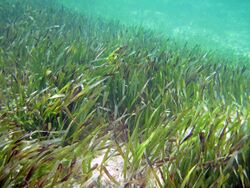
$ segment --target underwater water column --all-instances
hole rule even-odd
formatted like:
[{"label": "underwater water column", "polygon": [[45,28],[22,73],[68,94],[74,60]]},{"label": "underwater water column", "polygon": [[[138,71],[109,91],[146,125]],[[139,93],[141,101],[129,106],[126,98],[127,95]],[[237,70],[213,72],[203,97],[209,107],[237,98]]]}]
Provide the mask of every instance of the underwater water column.
[{"label": "underwater water column", "polygon": [[63,4],[79,12],[88,13],[93,16],[112,20],[114,19],[126,24],[129,25],[137,24],[154,30],[159,31],[167,36],[172,37],[184,43],[187,42],[193,45],[200,44],[206,49],[217,50],[229,54],[233,53],[248,56],[250,56],[250,45],[248,41],[250,41],[250,2],[246,0],[235,1],[233,0],[202,0],[181,0],[177,1],[173,0],[157,0],[153,1],[145,0],[119,0],[121,1],[111,0],[104,1],[98,0],[75,0],[71,1],[65,0]]}]

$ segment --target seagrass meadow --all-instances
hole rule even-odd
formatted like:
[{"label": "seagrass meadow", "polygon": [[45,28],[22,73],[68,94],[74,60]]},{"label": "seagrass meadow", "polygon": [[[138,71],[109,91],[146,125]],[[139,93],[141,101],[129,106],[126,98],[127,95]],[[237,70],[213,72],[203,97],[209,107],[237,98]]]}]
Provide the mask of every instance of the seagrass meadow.
[{"label": "seagrass meadow", "polygon": [[178,43],[149,29],[135,25],[128,26],[115,21],[108,20],[77,13],[53,0],[0,0],[0,187],[163,187],[183,188],[196,187],[250,187],[250,60],[245,57],[230,58],[215,52],[205,50],[199,45],[190,46]]}]

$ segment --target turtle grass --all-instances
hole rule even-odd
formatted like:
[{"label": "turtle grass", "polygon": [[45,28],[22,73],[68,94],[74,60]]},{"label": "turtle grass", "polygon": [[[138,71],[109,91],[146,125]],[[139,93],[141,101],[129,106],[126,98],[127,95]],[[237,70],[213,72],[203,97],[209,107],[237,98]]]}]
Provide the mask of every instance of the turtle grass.
[{"label": "turtle grass", "polygon": [[[136,26],[127,27],[116,22],[108,21],[74,13],[60,6],[54,1],[32,1],[1,0],[0,36],[0,138],[0,186],[5,187],[62,187],[83,186],[144,187],[221,187],[249,186],[249,151],[250,79],[248,59],[227,59],[211,52],[204,52],[199,46],[189,47],[176,44],[173,40],[157,35],[152,31]],[[122,162],[120,178],[108,169],[108,161],[120,155]],[[97,164],[91,162],[101,155],[103,160]],[[98,170],[98,178],[93,176]]]}]

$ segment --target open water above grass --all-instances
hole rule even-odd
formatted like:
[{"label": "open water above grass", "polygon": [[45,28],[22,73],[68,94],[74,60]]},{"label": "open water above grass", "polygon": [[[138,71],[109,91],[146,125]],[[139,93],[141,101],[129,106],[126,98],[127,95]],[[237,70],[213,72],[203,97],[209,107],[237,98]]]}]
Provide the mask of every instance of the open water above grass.
[{"label": "open water above grass", "polygon": [[224,52],[250,56],[250,0],[194,0],[153,0],[98,0],[63,0],[65,5],[75,10],[103,18],[108,19],[114,19],[126,24],[137,24],[152,29],[168,36],[173,37],[178,41],[187,42],[190,44],[200,44],[204,49],[218,50]]}]

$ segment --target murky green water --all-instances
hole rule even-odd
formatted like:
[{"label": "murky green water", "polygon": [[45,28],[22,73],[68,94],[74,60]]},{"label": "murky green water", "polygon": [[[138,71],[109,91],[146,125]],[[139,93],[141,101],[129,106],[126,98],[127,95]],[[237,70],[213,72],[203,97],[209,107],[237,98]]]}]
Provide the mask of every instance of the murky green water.
[{"label": "murky green water", "polygon": [[164,0],[104,0],[64,0],[64,4],[75,10],[108,19],[114,19],[126,24],[139,24],[152,29],[183,42],[188,42],[191,44],[201,44],[205,48],[216,50],[227,51],[233,52],[237,54],[243,54],[250,57],[250,0]]}]

